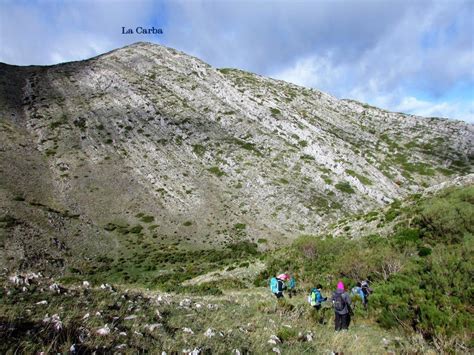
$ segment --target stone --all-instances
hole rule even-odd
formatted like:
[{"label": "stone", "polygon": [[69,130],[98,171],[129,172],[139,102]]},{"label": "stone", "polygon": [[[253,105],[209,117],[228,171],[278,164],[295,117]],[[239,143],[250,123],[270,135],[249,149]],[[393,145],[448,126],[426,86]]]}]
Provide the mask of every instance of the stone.
[{"label": "stone", "polygon": [[96,331],[97,334],[103,336],[110,334],[110,329],[108,325],[106,324],[104,327],[100,328]]}]

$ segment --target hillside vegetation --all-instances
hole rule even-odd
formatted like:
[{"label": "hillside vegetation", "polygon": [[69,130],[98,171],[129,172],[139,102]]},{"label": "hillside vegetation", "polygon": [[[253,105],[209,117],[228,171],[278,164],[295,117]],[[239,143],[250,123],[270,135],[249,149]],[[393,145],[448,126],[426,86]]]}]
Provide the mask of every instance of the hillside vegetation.
[{"label": "hillside vegetation", "polygon": [[290,247],[279,251],[267,260],[267,268],[256,281],[256,285],[263,285],[269,276],[284,270],[290,270],[296,273],[304,285],[309,286],[319,282],[329,289],[340,279],[353,286],[359,280],[371,279],[375,293],[370,299],[372,316],[382,327],[389,328],[397,327],[410,332],[414,332],[433,342],[439,350],[447,351],[451,349],[466,350],[471,344],[474,321],[472,309],[473,290],[474,214],[474,186],[446,189],[434,197],[424,198],[416,195],[404,203],[394,202],[385,213],[385,219],[390,222],[396,214],[396,226],[393,234],[384,237],[374,234],[354,239],[344,237],[334,238],[330,235],[321,237],[301,236]]},{"label": "hillside vegetation", "polygon": [[[112,279],[117,271],[97,270],[86,275],[66,276],[59,281],[60,289],[47,279],[34,279],[29,286],[15,285],[5,279],[0,306],[3,315],[0,330],[7,340],[2,349],[66,351],[74,344],[78,351],[111,351],[164,350],[168,352],[225,353],[232,351],[259,353],[279,351],[283,353],[298,354],[306,351],[325,353],[333,351],[380,353],[386,351],[415,353],[444,352],[469,352],[472,348],[473,315],[472,310],[472,269],[474,210],[474,187],[451,187],[426,198],[416,195],[407,200],[395,203],[385,210],[386,223],[395,222],[394,233],[384,237],[374,234],[358,238],[323,236],[300,236],[288,247],[261,254],[249,245],[234,246],[227,254],[177,254],[166,263],[159,264],[160,270],[173,269],[172,273],[163,273],[160,281],[143,277],[128,281],[128,286],[120,286],[125,280],[117,279],[116,289],[107,285],[98,288],[99,283]],[[371,279],[373,291],[367,312],[355,298],[353,323],[348,333],[334,333],[333,328],[333,312],[327,303],[320,312],[314,312],[306,302],[308,289],[318,283],[323,283],[324,294],[329,295],[338,279],[342,279],[348,287],[365,278]],[[277,302],[268,289],[269,276],[288,270],[297,276],[299,293],[293,298]],[[212,278],[191,284],[182,282],[207,271],[218,271]],[[250,268],[262,259],[265,265],[263,270],[242,275],[239,271]],[[97,333],[106,326],[111,331],[104,336]],[[95,288],[80,284],[90,280]]]}]

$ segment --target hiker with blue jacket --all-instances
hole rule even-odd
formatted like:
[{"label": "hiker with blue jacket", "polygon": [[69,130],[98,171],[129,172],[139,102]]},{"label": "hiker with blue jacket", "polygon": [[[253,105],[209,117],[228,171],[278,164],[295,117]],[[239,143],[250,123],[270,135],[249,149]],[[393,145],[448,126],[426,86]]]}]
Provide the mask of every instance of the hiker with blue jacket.
[{"label": "hiker with blue jacket", "polygon": [[322,293],[322,286],[323,285],[319,284],[314,288],[312,288],[309,297],[308,295],[308,300],[310,304],[313,308],[314,309],[313,314],[313,319],[315,319],[317,323],[321,324],[325,324],[326,323],[325,318],[325,309],[321,309],[322,307],[322,303],[326,301],[328,297],[324,297]]},{"label": "hiker with blue jacket", "polygon": [[327,297],[324,297],[321,290],[323,285],[319,284],[315,287],[317,288],[312,288],[310,293],[309,300],[310,305],[314,307],[316,310],[320,310],[323,302],[327,301]]},{"label": "hiker with blue jacket", "polygon": [[270,281],[270,286],[271,292],[275,295],[277,299],[283,298],[284,297],[283,292],[286,288],[284,281],[279,277],[273,277]]},{"label": "hiker with blue jacket", "polygon": [[351,318],[351,299],[349,295],[345,290],[343,282],[339,281],[337,285],[337,290],[333,292],[332,296],[332,300],[333,306],[335,313],[335,331],[348,330]]},{"label": "hiker with blue jacket", "polygon": [[362,289],[361,282],[357,282],[356,286],[353,287],[351,291],[351,296],[352,298],[356,297],[360,298],[361,302],[364,306],[365,309],[366,307],[366,298],[365,294]]}]

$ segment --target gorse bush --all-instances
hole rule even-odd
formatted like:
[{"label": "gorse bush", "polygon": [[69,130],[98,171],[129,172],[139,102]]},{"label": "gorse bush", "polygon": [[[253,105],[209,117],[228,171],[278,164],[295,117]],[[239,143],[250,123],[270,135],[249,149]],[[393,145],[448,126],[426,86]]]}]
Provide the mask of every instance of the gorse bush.
[{"label": "gorse bush", "polygon": [[440,195],[422,203],[421,205],[417,223],[419,227],[423,232],[424,237],[428,239],[433,239],[434,242],[457,243],[461,242],[466,234],[474,234],[474,186],[462,189],[449,190]]},{"label": "gorse bush", "polygon": [[471,261],[474,245],[472,235],[460,246],[453,246],[437,245],[430,256],[416,260],[407,270],[395,275],[377,288],[377,292],[373,298],[373,304],[381,310],[378,317],[379,322],[386,327],[399,326],[420,332],[424,337],[432,340],[436,339],[457,338],[462,341],[468,339],[468,329],[473,329],[474,325],[471,308],[474,290],[470,274],[472,274],[473,266]]}]

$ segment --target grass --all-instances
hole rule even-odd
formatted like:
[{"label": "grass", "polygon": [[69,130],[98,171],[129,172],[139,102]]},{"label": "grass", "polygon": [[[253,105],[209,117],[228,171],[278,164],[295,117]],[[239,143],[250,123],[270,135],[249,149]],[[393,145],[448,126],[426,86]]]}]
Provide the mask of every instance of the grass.
[{"label": "grass", "polygon": [[[207,353],[228,353],[237,348],[242,353],[271,353],[273,348],[279,348],[282,353],[294,354],[331,352],[380,353],[391,351],[398,352],[420,351],[428,349],[424,343],[413,345],[396,332],[386,331],[366,319],[364,314],[358,313],[348,333],[335,333],[333,329],[333,317],[330,309],[324,307],[321,312],[322,324],[316,322],[313,310],[306,304],[304,291],[291,300],[276,301],[266,288],[240,289],[233,288],[223,294],[204,296],[161,294],[161,303],[154,292],[144,292],[139,290],[110,292],[99,288],[85,289],[77,285],[68,286],[68,293],[58,294],[32,287],[25,293],[9,284],[7,288],[14,291],[7,295],[2,288],[0,300],[1,324],[9,326],[0,328],[0,334],[3,340],[0,345],[0,352],[5,353],[12,351],[34,353],[41,351],[67,353],[73,343],[78,351],[88,353],[98,348],[105,352],[117,352],[119,345],[125,344],[126,352],[181,353],[185,349],[191,350],[198,348]],[[55,331],[50,321],[44,321],[46,315],[58,314],[63,326],[60,331]],[[106,324],[110,327],[111,333],[105,336],[98,336],[95,332]],[[275,334],[282,343],[271,344],[267,341]],[[35,305],[42,300],[47,300],[48,305]],[[209,328],[214,335],[206,337]],[[184,298],[189,301],[180,306]],[[213,287],[206,285],[199,287]]]}]

